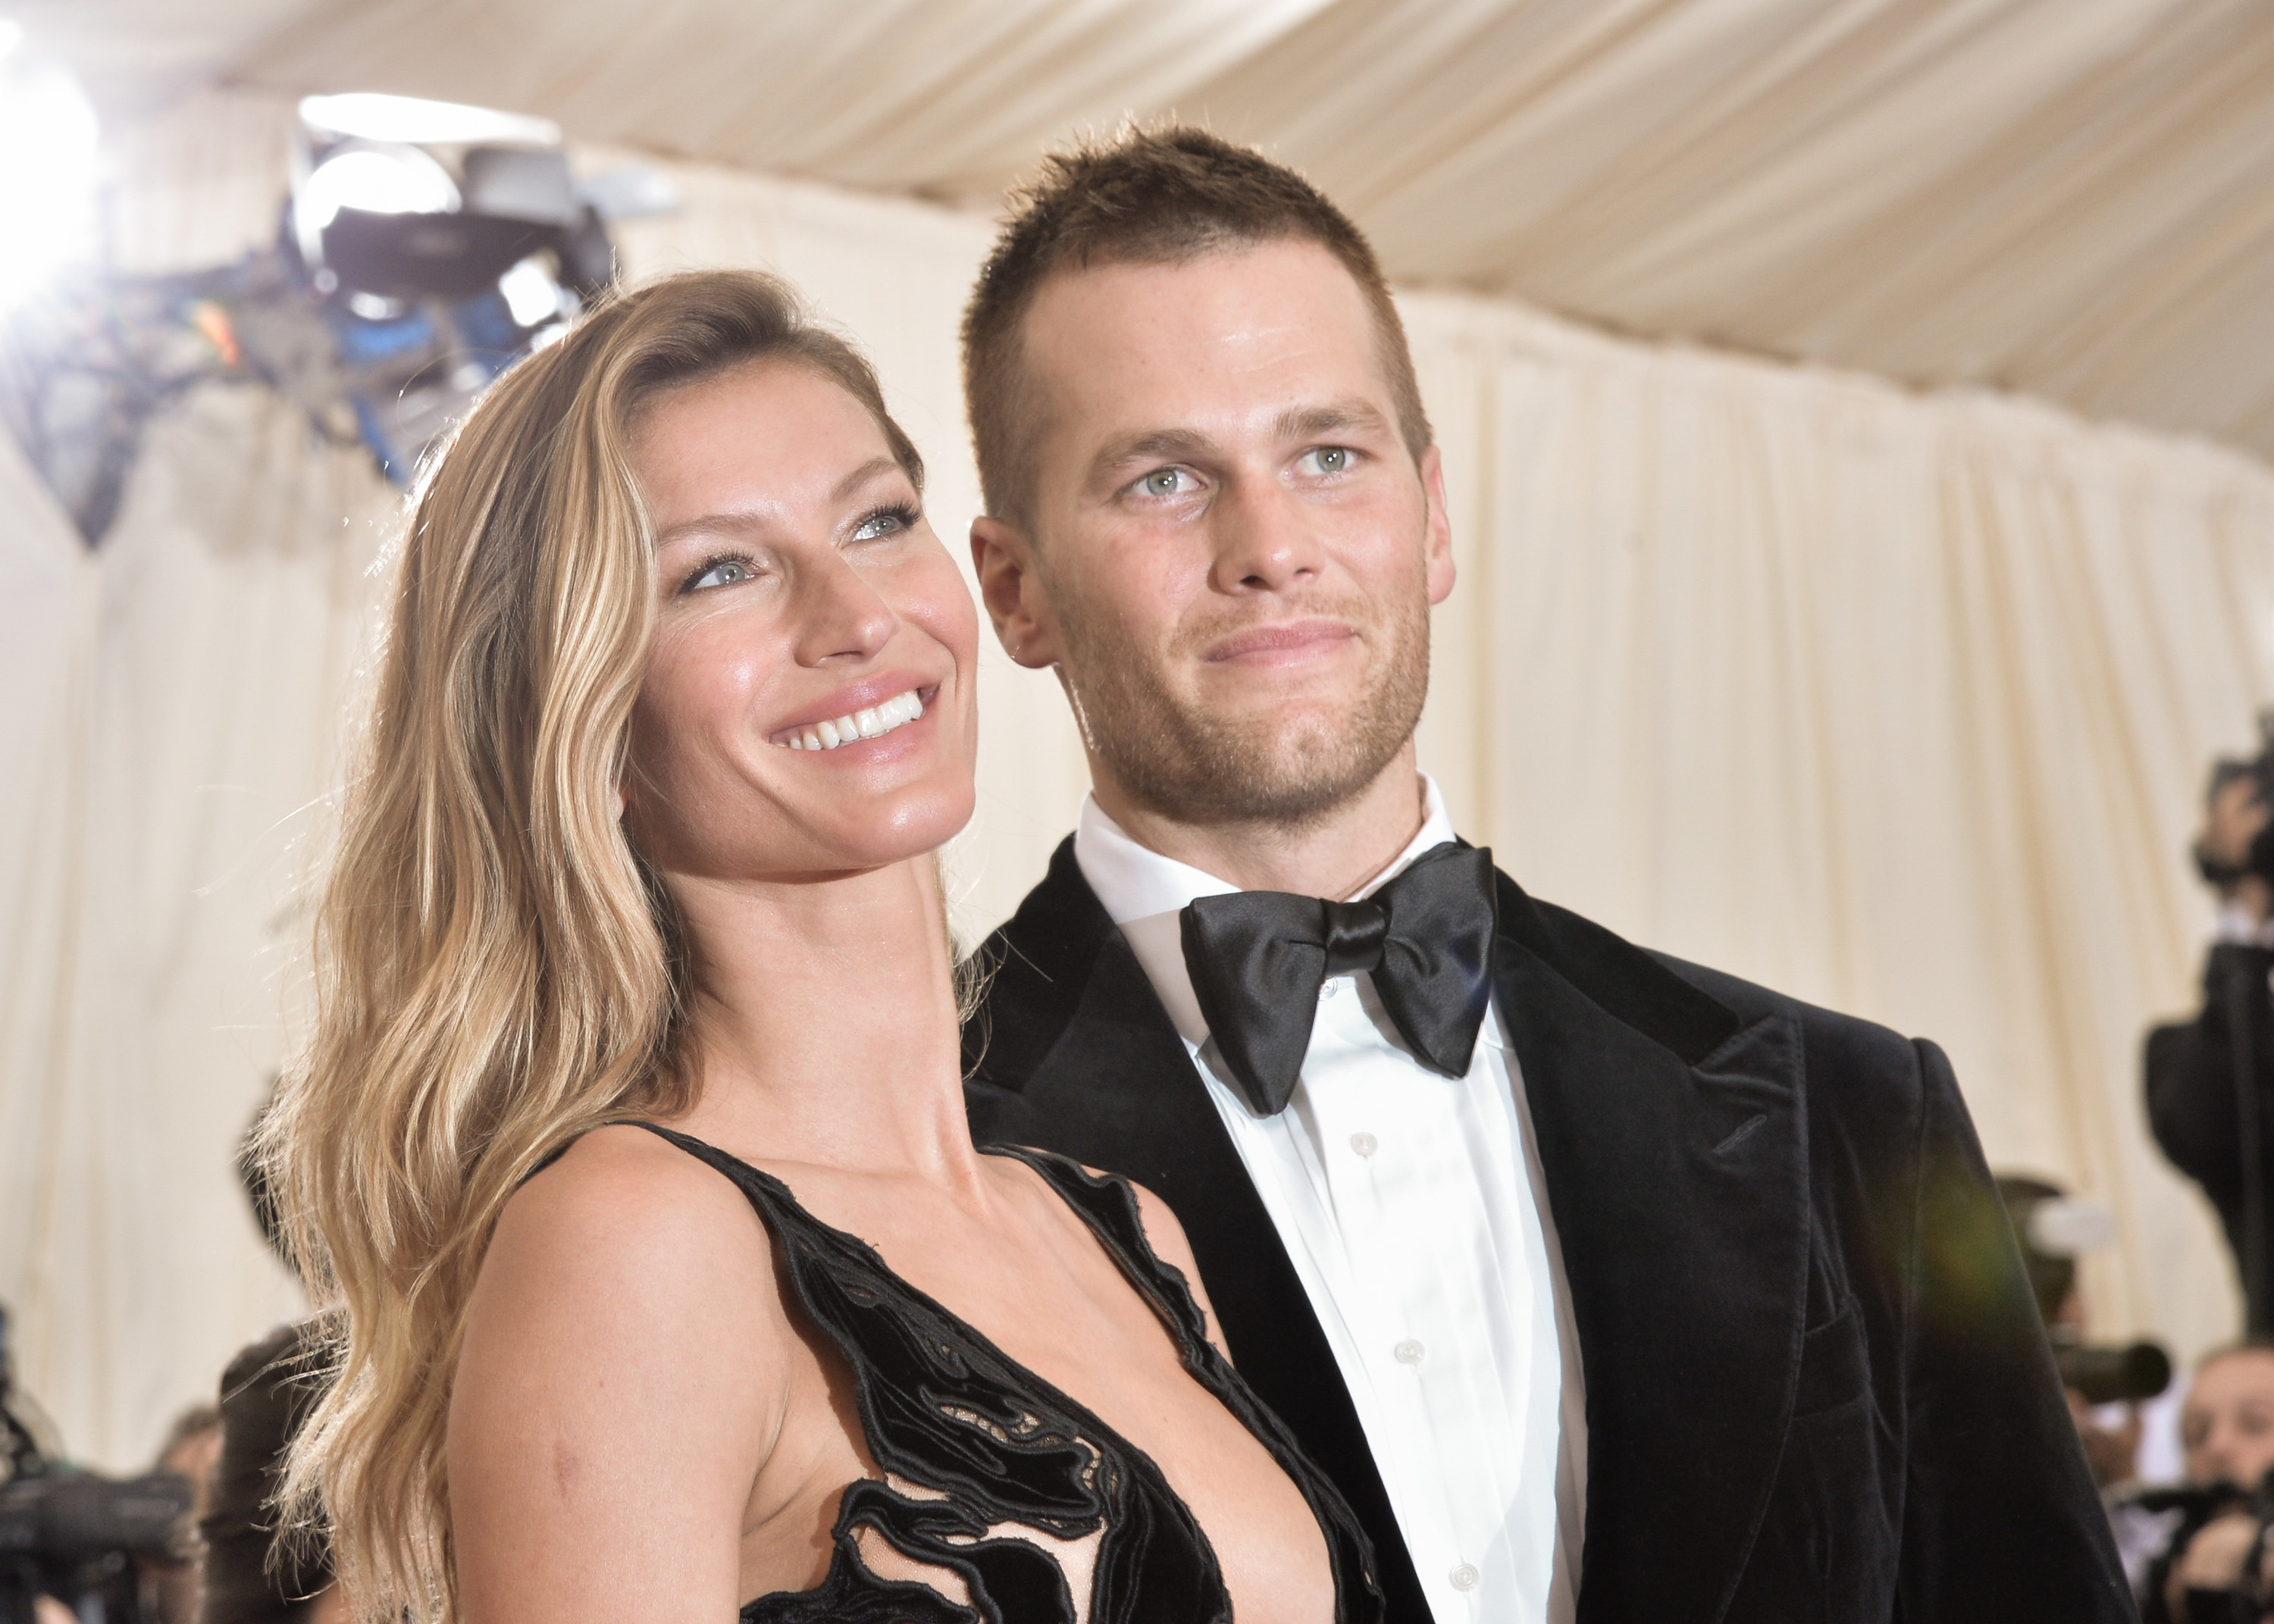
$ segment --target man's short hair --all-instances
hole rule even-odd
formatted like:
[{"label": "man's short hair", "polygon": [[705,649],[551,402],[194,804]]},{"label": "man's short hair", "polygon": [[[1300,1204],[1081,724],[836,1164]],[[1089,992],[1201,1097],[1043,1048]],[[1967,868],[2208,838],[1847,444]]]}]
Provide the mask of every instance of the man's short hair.
[{"label": "man's short hair", "polygon": [[1021,525],[1030,523],[1035,403],[1031,383],[1022,376],[1022,326],[1043,283],[1061,269],[1114,264],[1182,264],[1208,254],[1291,239],[1314,243],[1332,253],[1349,272],[1374,310],[1382,368],[1389,381],[1403,439],[1417,462],[1432,440],[1404,329],[1374,252],[1356,225],[1318,190],[1283,165],[1195,127],[1127,128],[1108,144],[1084,143],[1046,157],[1037,176],[1013,195],[1013,209],[981,273],[962,325],[965,394],[987,512]]}]

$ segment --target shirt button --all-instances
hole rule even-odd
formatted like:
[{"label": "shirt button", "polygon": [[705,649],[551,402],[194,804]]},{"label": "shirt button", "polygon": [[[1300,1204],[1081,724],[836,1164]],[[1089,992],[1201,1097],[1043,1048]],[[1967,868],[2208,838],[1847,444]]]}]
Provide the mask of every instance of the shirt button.
[{"label": "shirt button", "polygon": [[1349,1143],[1352,1151],[1360,1157],[1370,1157],[1379,1149],[1379,1139],[1370,1132],[1360,1132],[1352,1135]]},{"label": "shirt button", "polygon": [[1393,1350],[1394,1357],[1399,1362],[1410,1365],[1418,1365],[1422,1362],[1426,1352],[1425,1345],[1419,1340],[1410,1338],[1398,1342]]},{"label": "shirt button", "polygon": [[1323,1000],[1336,996],[1341,984],[1339,978],[1329,977],[1322,981],[1320,991],[1320,997]]},{"label": "shirt button", "polygon": [[1478,1568],[1472,1565],[1464,1563],[1451,1570],[1449,1580],[1454,1588],[1459,1590],[1467,1591],[1474,1590],[1480,1582],[1481,1575]]}]

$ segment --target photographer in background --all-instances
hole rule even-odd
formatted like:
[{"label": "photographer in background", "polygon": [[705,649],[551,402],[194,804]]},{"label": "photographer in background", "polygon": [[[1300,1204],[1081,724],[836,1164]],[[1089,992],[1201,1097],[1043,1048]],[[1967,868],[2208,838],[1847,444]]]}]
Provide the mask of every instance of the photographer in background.
[{"label": "photographer in background", "polygon": [[[2078,1257],[2114,1245],[2113,1216],[2103,1203],[2073,1198],[2058,1185],[2019,1174],[2003,1173],[1994,1176],[2097,1486],[2105,1493],[2135,1477],[2142,1431],[2139,1403],[2159,1395],[2169,1385],[2172,1366],[2164,1349],[2151,1342],[2097,1346],[2089,1341],[2085,1304],[2078,1279]],[[2118,1543],[2130,1575],[2135,1569],[2120,1526]]]},{"label": "photographer in background", "polygon": [[2274,712],[2260,717],[2263,743],[2256,759],[2217,762],[2207,793],[2205,823],[2194,851],[2198,868],[2221,900],[2217,933],[2203,971],[2203,1008],[2194,1020],[2151,1030],[2145,1047],[2146,1104],[2152,1132],[2170,1162],[2200,1185],[2220,1214],[2240,1276],[2249,1337],[2274,1335],[2274,1297],[2270,1296],[2269,1264],[2274,1258],[2267,1184],[2274,1169],[2274,998],[2268,981],[2274,966]]},{"label": "photographer in background", "polygon": [[2136,1498],[2140,1507],[2177,1518],[2167,1545],[2149,1568],[2142,1596],[2143,1624],[2197,1624],[2201,1620],[2258,1620],[2268,1614],[2267,1525],[2274,1503],[2268,1474],[2274,1470],[2274,1345],[2248,1342],[2209,1354],[2200,1361],[2180,1411],[2187,1485],[2177,1489],[2146,1492]]}]

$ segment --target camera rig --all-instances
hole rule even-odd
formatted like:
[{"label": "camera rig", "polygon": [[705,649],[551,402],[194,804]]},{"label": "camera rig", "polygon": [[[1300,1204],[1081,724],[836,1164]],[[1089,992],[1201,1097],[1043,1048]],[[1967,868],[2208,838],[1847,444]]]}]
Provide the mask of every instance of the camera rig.
[{"label": "camera rig", "polygon": [[184,1560],[194,1492],[187,1479],[166,1472],[119,1480],[75,1470],[47,1458],[12,1402],[5,1310],[0,1310],[0,1624],[34,1624],[38,1598],[53,1597],[85,1624],[141,1624],[147,1615],[137,1560]]}]

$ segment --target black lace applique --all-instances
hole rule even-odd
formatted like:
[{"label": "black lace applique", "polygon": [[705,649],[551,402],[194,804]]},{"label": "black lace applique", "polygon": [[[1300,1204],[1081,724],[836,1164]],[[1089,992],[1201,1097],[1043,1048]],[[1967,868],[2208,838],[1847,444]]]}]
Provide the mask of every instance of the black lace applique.
[{"label": "black lace applique", "polygon": [[[741,1624],[1148,1624],[1154,1620],[1215,1624],[1232,1616],[1221,1571],[1204,1532],[1152,1461],[1073,1399],[998,1350],[985,1337],[892,1273],[873,1248],[810,1217],[779,1180],[685,1134],[639,1123],[719,1170],[744,1192],[782,1248],[790,1280],[808,1316],[832,1341],[852,1373],[868,1451],[885,1477],[855,1480],[841,1496],[830,1570],[816,1589],[763,1595],[741,1610]],[[1382,1617],[1367,1544],[1352,1513],[1205,1338],[1203,1320],[1180,1272],[1156,1259],[1145,1241],[1133,1191],[1120,1178],[1095,1178],[1062,1157],[1004,1149],[1035,1169],[1082,1219],[1170,1331],[1186,1369],[1262,1441],[1296,1484],[1318,1517],[1335,1572],[1338,1618],[1357,1623]],[[878,1574],[863,1546],[884,1560],[883,1546],[914,1571],[938,1574],[938,1582]],[[1063,1554],[1081,1553],[1071,1583],[1087,1583],[1087,1605],[1076,1603]],[[968,1606],[939,1587],[959,1581]]]}]

